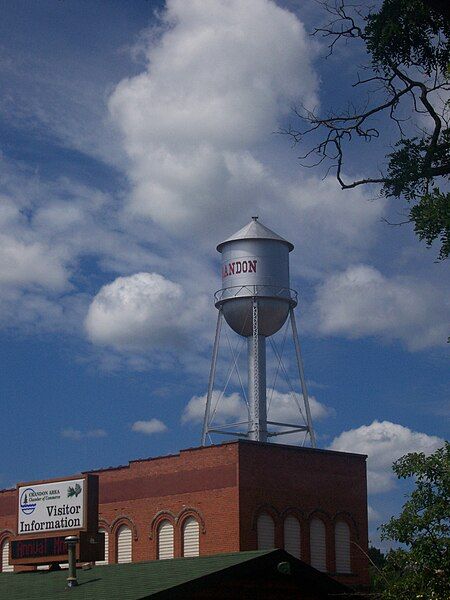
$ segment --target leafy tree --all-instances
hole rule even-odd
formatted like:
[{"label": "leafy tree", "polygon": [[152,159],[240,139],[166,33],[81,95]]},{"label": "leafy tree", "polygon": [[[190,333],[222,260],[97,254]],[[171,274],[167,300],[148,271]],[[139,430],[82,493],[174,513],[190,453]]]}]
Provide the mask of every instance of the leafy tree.
[{"label": "leafy tree", "polygon": [[[360,107],[350,100],[347,109],[322,116],[304,108],[296,108],[295,113],[300,118],[301,128],[291,126],[285,131],[297,143],[306,144],[305,137],[313,140],[300,158],[306,167],[326,163],[336,171],[336,176],[343,190],[369,184],[381,184],[381,193],[390,198],[404,198],[408,205],[408,221],[413,223],[416,234],[429,246],[436,240],[440,240],[439,260],[448,257],[450,250],[450,195],[446,186],[450,175],[449,82],[450,35],[450,18],[448,4],[440,0],[384,0],[378,11],[365,10],[352,4],[346,6],[344,0],[335,0],[334,4],[320,2],[332,19],[328,25],[315,29],[314,34],[324,36],[329,42],[329,55],[333,52],[337,42],[350,40],[362,43],[369,57],[369,63],[362,68],[353,87],[360,91],[365,90],[367,95],[363,103],[359,95]],[[384,168],[378,173],[371,173],[359,180],[346,181],[343,174],[344,160],[350,145],[360,142],[370,142],[380,138],[386,140],[393,131],[382,130],[378,119],[387,114],[396,130],[395,141]]]},{"label": "leafy tree", "polygon": [[394,517],[386,524],[381,527],[382,539],[390,540],[403,545],[387,554],[385,565],[380,572],[378,583],[382,587],[381,598],[385,600],[448,600],[450,596],[450,443],[446,441],[445,446],[428,457],[421,453],[407,454],[394,463],[393,468],[399,479],[415,477],[415,488],[406,502],[399,517]]},{"label": "leafy tree", "polygon": [[368,556],[373,566],[379,569],[383,568],[386,562],[386,560],[385,556],[380,549],[377,548],[371,545],[368,549]]},{"label": "leafy tree", "polygon": [[373,546],[369,546],[367,555],[369,559],[370,590],[371,595],[378,591],[377,600],[381,599],[380,592],[385,588],[385,582],[382,570],[386,564],[386,558],[381,550]]}]

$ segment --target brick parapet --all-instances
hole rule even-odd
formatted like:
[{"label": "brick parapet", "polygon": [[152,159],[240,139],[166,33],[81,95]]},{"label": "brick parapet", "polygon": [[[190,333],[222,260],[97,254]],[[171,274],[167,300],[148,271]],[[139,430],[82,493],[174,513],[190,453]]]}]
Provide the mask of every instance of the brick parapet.
[{"label": "brick parapet", "polygon": [[241,442],[239,446],[240,454],[239,486],[240,494],[240,525],[242,550],[253,550],[257,548],[256,515],[266,507],[270,507],[269,513],[274,517],[276,542],[283,540],[283,524],[287,511],[296,512],[301,526],[301,557],[308,563],[310,559],[309,538],[309,523],[314,516],[321,518],[326,526],[327,550],[327,568],[330,573],[335,573],[335,548],[334,525],[339,516],[349,524],[351,535],[351,561],[353,574],[349,576],[335,575],[337,579],[363,585],[368,584],[368,562],[364,553],[368,546],[367,526],[366,456],[357,454],[299,448],[288,446],[250,442]]},{"label": "brick parapet", "polygon": [[[367,584],[367,561],[354,543],[367,550],[367,508],[365,458],[360,455],[243,441],[202,448],[186,449],[175,455],[132,461],[126,466],[90,471],[99,475],[100,485],[99,522],[110,534],[110,559],[117,556],[116,533],[121,524],[127,523],[133,532],[133,561],[157,559],[157,541],[156,530],[158,515],[170,515],[174,526],[175,556],[181,556],[181,530],[184,518],[192,514],[200,523],[200,555],[257,549],[256,515],[265,507],[272,512],[276,527],[276,546],[283,546],[283,520],[289,514],[295,514],[300,520],[302,536],[302,559],[309,561],[309,522],[314,514],[321,514],[327,529],[327,554],[328,568],[332,573],[335,567],[334,548],[334,524],[339,515],[349,523],[352,537],[352,564],[354,575],[344,578],[347,583]],[[7,529],[15,531],[15,490],[0,491],[0,535]]]}]

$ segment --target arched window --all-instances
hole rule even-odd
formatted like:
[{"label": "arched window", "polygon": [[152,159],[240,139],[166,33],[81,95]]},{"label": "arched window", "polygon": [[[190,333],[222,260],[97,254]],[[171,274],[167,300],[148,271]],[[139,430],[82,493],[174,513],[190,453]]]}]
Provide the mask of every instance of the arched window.
[{"label": "arched window", "polygon": [[10,545],[9,540],[4,540],[1,547],[1,571],[4,572],[11,572],[14,570],[13,565],[9,564],[10,550]]},{"label": "arched window", "polygon": [[275,547],[275,527],[274,522],[272,518],[269,514],[265,513],[261,513],[258,517],[257,522],[257,530],[258,550],[271,549]]},{"label": "arched window", "polygon": [[335,545],[336,567],[336,573],[351,573],[350,543],[350,530],[349,525],[345,522],[340,520],[335,523]]},{"label": "arched window", "polygon": [[311,566],[321,571],[327,571],[326,550],[326,530],[324,522],[317,518],[313,518],[310,524],[310,546]]},{"label": "arched window", "polygon": [[183,557],[194,557],[199,556],[199,524],[197,520],[192,517],[188,517],[185,521],[183,525],[183,533],[182,537],[183,541]]},{"label": "arched window", "polygon": [[96,561],[96,565],[105,565],[109,563],[109,535],[107,531],[103,528],[99,528],[99,533],[104,533],[105,547],[104,559],[102,560]]},{"label": "arched window", "polygon": [[300,558],[301,552],[300,529],[300,524],[297,518],[291,515],[284,520],[284,549],[291,554],[297,558]]},{"label": "arched window", "polygon": [[127,563],[132,562],[132,532],[130,528],[126,525],[122,525],[118,530],[117,535],[117,563]]},{"label": "arched window", "polygon": [[171,522],[164,520],[159,524],[157,532],[158,556],[159,559],[172,559],[174,556],[174,528]]}]

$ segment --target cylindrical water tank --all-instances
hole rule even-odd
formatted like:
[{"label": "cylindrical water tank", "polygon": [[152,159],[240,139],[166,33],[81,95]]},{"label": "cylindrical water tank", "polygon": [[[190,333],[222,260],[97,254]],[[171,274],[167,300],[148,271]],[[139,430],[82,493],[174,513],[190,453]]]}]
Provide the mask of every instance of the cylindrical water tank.
[{"label": "cylindrical water tank", "polygon": [[247,337],[253,334],[252,311],[253,298],[258,298],[258,335],[270,336],[277,332],[283,325],[289,313],[289,308],[297,305],[296,294],[290,289],[289,268],[289,253],[293,248],[292,244],[263,225],[254,217],[251,222],[235,234],[217,246],[217,250],[222,253],[222,289],[216,293],[216,307],[222,307],[224,316],[229,326],[240,335]]}]

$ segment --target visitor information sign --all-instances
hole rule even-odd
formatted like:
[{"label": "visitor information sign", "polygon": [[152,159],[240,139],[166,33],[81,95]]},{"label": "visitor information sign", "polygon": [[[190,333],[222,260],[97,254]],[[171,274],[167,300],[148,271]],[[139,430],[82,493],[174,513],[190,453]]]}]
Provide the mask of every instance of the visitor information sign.
[{"label": "visitor information sign", "polygon": [[18,535],[52,532],[65,530],[84,529],[85,506],[84,479],[76,479],[36,485],[18,487]]},{"label": "visitor information sign", "polygon": [[103,559],[104,543],[102,534],[98,534],[98,476],[94,474],[84,474],[67,479],[63,479],[22,483],[17,484],[17,534],[11,541],[11,564],[37,564],[47,562],[59,562],[67,558],[67,549],[64,539],[67,535],[76,535],[79,539],[77,546],[77,558],[84,560],[100,560],[99,556]]}]

